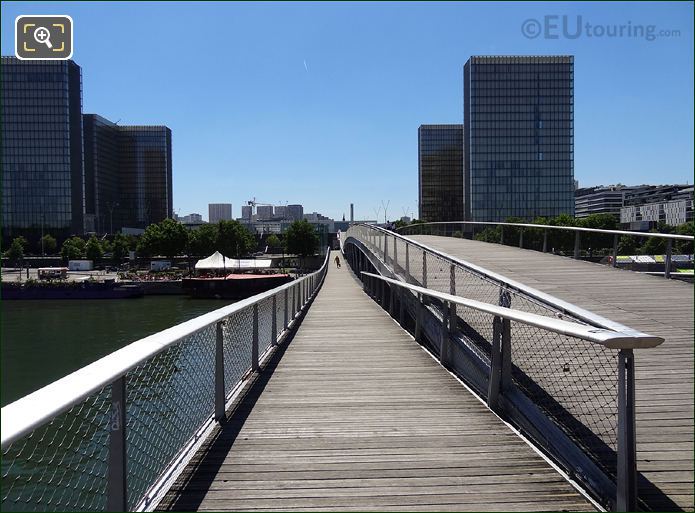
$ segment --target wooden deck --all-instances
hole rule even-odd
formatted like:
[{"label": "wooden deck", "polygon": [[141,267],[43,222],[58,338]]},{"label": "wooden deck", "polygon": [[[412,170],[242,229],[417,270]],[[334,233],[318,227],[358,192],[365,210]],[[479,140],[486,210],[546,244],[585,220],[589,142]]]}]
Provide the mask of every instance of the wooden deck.
[{"label": "wooden deck", "polygon": [[345,263],[339,271],[332,265],[327,279],[292,341],[273,356],[252,389],[219,433],[203,447],[159,507],[174,510],[249,511],[253,510],[428,511],[581,511],[594,510],[593,506],[522,440],[436,362],[372,300],[364,294]]},{"label": "wooden deck", "polygon": [[606,266],[508,246],[436,236],[413,236],[412,238],[450,255],[475,264],[552,295],[614,321],[644,332],[664,337],[666,341],[658,348],[635,351],[636,375],[637,449],[638,469],[649,482],[641,481],[640,496],[655,510],[694,510],[694,449],[694,345],[693,284],[616,269]]}]

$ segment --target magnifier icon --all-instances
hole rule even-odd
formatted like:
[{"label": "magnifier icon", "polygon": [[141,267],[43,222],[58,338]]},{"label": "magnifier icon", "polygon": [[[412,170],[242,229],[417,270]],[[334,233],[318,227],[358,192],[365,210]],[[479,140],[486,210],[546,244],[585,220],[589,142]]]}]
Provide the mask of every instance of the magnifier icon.
[{"label": "magnifier icon", "polygon": [[45,44],[51,50],[53,46],[50,41],[50,34],[49,30],[44,27],[38,27],[34,32],[34,38],[37,42],[41,44]]}]

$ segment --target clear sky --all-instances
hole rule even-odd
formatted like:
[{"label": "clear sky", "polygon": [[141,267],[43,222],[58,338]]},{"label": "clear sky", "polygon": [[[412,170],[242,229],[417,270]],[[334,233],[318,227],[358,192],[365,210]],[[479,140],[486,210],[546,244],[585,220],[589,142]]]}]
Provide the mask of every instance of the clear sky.
[{"label": "clear sky", "polygon": [[[206,218],[208,202],[232,202],[236,218],[242,204],[255,196],[259,202],[304,204],[306,212],[316,211],[340,219],[353,201],[357,218],[374,218],[376,208],[389,202],[388,219],[417,211],[417,129],[420,124],[463,122],[462,67],[471,54],[575,54],[575,177],[582,185],[693,182],[693,2],[474,3],[330,3],[118,2],[38,3],[2,2],[2,55],[13,55],[13,21],[18,14],[70,14],[74,21],[75,61],[82,66],[84,113],[97,113],[121,124],[165,124],[173,130],[174,209],[181,215],[196,211]],[[680,33],[649,40],[634,34],[638,25]],[[567,16],[570,37],[578,18],[592,26],[573,39],[562,35],[562,15]],[[521,25],[533,35],[532,20],[549,23],[548,34],[559,38],[525,37]],[[621,24],[633,30],[633,36],[609,37],[599,33]]]}]

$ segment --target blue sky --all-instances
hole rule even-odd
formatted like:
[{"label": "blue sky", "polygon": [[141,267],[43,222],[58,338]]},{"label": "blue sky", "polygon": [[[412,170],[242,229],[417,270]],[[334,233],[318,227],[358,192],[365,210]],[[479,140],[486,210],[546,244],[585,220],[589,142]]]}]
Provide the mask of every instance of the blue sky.
[{"label": "blue sky", "polygon": [[[341,218],[353,201],[357,218],[375,218],[375,209],[389,201],[389,219],[417,211],[417,127],[423,123],[462,123],[462,67],[469,56],[479,54],[575,54],[575,176],[582,186],[606,183],[693,183],[693,2],[497,3],[328,3],[116,2],[43,3],[2,2],[2,55],[13,55],[13,21],[18,14],[70,14],[74,21],[75,61],[82,66],[84,113],[97,113],[122,124],[166,124],[173,130],[174,209],[182,215],[196,211],[207,217],[208,202],[231,202],[237,217],[242,204],[254,197],[263,202],[304,204],[306,210]],[[643,37],[589,37],[585,30],[579,38],[526,38],[521,25],[530,18],[545,23],[545,15],[567,15],[572,28],[577,16],[594,27],[607,25],[654,26],[656,30],[680,31],[678,35],[648,41]]]}]

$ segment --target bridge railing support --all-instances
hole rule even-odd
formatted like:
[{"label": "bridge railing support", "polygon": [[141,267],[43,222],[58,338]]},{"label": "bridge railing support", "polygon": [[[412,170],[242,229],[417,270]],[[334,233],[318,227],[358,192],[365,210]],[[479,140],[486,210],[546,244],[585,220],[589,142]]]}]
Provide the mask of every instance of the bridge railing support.
[{"label": "bridge railing support", "polygon": [[126,442],[126,379],[122,377],[113,382],[111,386],[111,414],[109,426],[109,439],[107,487],[107,511],[127,511],[127,465]]},{"label": "bridge railing support", "polygon": [[618,427],[617,506],[617,511],[637,511],[637,482],[636,449],[634,357],[632,349],[621,349],[618,356]]}]

